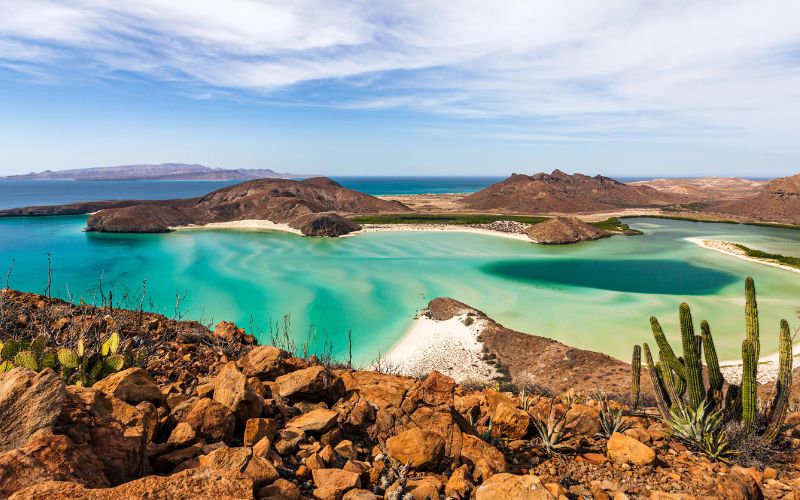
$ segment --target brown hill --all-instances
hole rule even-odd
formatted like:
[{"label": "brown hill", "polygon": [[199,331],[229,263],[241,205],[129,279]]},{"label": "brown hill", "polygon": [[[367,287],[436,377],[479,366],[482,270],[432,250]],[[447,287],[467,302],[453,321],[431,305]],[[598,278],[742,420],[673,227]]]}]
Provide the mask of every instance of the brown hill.
[{"label": "brown hill", "polygon": [[308,234],[315,234],[324,225],[324,233],[331,233],[332,228],[355,230],[352,226],[327,216],[324,221],[312,225],[306,216],[323,212],[340,212],[350,214],[411,211],[400,202],[385,201],[344,187],[329,179],[320,177],[299,181],[280,179],[263,179],[246,182],[218,190],[198,198],[182,200],[168,200],[160,203],[103,209],[91,216],[87,223],[87,231],[116,232],[166,232],[175,226],[244,220],[267,220],[278,223],[291,223],[302,218],[295,225]]},{"label": "brown hill", "polygon": [[556,217],[532,226],[525,231],[533,242],[544,244],[565,244],[598,239],[611,236],[611,233],[597,228],[579,219],[572,217]]},{"label": "brown hill", "polygon": [[768,182],[766,181],[741,178],[717,177],[704,177],[700,178],[663,178],[632,182],[628,185],[637,186],[648,186],[663,192],[693,198],[697,200],[724,199],[737,199],[753,195]]},{"label": "brown hill", "polygon": [[747,217],[764,221],[778,222],[794,224],[800,224],[800,173],[793,176],[774,179],[762,187],[755,195],[738,200],[721,202],[712,204],[708,209],[713,212]]},{"label": "brown hill", "polygon": [[489,210],[501,212],[526,213],[576,213],[661,205],[683,201],[679,196],[661,192],[648,186],[631,186],[601,175],[592,177],[581,174],[569,175],[555,169],[551,174],[539,173],[533,175],[515,174],[503,181],[492,185],[463,199],[464,204],[470,209]]}]

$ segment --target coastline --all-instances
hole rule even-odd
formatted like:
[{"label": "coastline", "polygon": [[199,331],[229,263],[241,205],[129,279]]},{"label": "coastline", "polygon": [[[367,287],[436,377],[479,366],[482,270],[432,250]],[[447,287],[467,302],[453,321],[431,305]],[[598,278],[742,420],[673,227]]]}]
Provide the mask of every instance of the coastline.
[{"label": "coastline", "polygon": [[423,376],[431,371],[431,367],[453,378],[457,383],[474,382],[485,384],[492,382],[501,376],[495,367],[483,359],[484,351],[483,344],[477,338],[487,325],[487,320],[466,312],[441,321],[430,318],[427,314],[428,310],[423,310],[414,320],[412,327],[391,349],[381,362],[402,374],[412,376]]},{"label": "coastline", "polygon": [[701,247],[744,260],[769,266],[789,271],[796,273],[800,273],[800,269],[785,265],[774,261],[752,257],[744,254],[744,252],[727,242],[719,240],[710,240],[701,238],[689,237],[683,239]]},{"label": "coastline", "polygon": [[279,231],[286,232],[302,236],[302,232],[298,229],[293,228],[284,223],[277,223],[267,220],[262,220],[251,219],[247,220],[210,223],[198,225],[191,225],[170,227],[169,229],[174,231],[193,230],[221,229],[267,231]]}]

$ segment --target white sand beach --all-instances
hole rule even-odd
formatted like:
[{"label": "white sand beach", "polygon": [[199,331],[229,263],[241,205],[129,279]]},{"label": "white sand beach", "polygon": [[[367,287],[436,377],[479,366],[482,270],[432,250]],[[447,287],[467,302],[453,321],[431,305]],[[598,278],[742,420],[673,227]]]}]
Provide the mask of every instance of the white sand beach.
[{"label": "white sand beach", "polygon": [[242,229],[260,231],[281,231],[295,234],[302,235],[301,231],[291,227],[287,224],[281,223],[277,223],[267,220],[257,220],[252,219],[236,221],[211,223],[205,224],[170,227],[171,230],[196,230],[219,229],[233,229],[240,230]]},{"label": "white sand beach", "polygon": [[[761,384],[773,382],[777,379],[779,368],[779,353],[777,352],[767,356],[761,356],[758,363],[757,372],[757,381]],[[741,360],[736,360],[732,361],[720,361],[720,369],[724,377],[727,382],[737,384],[741,381],[742,371],[742,364]],[[798,367],[800,360],[800,343],[792,346],[793,360],[793,366]]]},{"label": "white sand beach", "polygon": [[770,266],[800,274],[800,269],[795,268],[778,262],[766,259],[762,259],[751,257],[745,254],[743,250],[728,242],[717,240],[713,240],[692,237],[684,239],[701,247],[719,252],[731,256],[744,260]]},{"label": "white sand beach", "polygon": [[494,366],[483,360],[483,345],[477,339],[485,323],[483,319],[472,317],[473,323],[466,325],[468,314],[462,314],[445,321],[436,321],[421,313],[415,320],[412,328],[384,359],[389,366],[396,367],[400,373],[413,376],[420,376],[435,370],[452,377],[459,383],[467,381],[483,383],[490,383],[500,375]]}]

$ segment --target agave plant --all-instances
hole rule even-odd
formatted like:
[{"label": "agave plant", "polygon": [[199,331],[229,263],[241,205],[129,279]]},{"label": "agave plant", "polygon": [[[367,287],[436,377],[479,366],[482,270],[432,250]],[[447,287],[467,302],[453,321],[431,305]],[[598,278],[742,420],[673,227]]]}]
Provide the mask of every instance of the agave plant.
[{"label": "agave plant", "polygon": [[725,462],[731,461],[729,460],[739,453],[731,448],[724,431],[725,421],[724,408],[708,410],[711,406],[704,403],[695,409],[688,405],[677,405],[672,408],[668,428],[671,436],[685,442],[691,446],[704,452],[711,458]]},{"label": "agave plant", "polygon": [[570,427],[582,414],[580,414],[570,417],[567,416],[569,407],[558,415],[553,399],[551,398],[549,412],[547,419],[541,419],[537,417],[533,417],[533,424],[539,436],[539,439],[547,454],[551,455],[555,453],[559,453],[570,448],[564,443],[572,437],[572,431]]},{"label": "agave plant", "polygon": [[606,438],[610,438],[615,433],[621,433],[630,428],[632,423],[623,421],[623,409],[619,408],[615,410],[610,407],[607,400],[604,399],[600,401],[599,421],[600,419],[601,432]]}]

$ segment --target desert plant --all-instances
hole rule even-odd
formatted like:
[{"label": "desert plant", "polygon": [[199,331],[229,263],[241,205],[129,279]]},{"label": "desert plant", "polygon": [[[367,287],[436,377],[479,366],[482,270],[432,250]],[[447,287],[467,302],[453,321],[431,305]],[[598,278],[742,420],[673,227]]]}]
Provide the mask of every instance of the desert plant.
[{"label": "desert plant", "polygon": [[[773,399],[766,412],[766,424],[759,424],[759,404],[757,396],[757,371],[760,348],[758,312],[755,287],[752,278],[747,278],[745,285],[746,304],[745,309],[746,337],[742,344],[742,376],[740,385],[729,384],[725,391],[725,380],[721,372],[710,327],[706,321],[701,322],[701,335],[696,335],[689,305],[683,303],[679,308],[682,348],[682,357],[676,356],[656,318],[651,316],[650,323],[658,349],[659,362],[654,362],[649,346],[645,343],[643,347],[647,369],[652,383],[658,408],[663,421],[680,437],[714,458],[722,459],[734,454],[724,436],[723,426],[737,420],[747,432],[758,433],[768,441],[774,441],[780,433],[788,410],[792,379],[792,337],[786,320],[780,322],[779,349],[779,372]],[[708,387],[703,383],[703,356],[708,377]]]},{"label": "desert plant", "polygon": [[547,419],[542,419],[533,415],[532,421],[539,437],[539,440],[546,453],[550,455],[564,451],[570,448],[565,444],[572,436],[572,432],[571,425],[583,414],[578,414],[571,417],[567,416],[569,407],[559,414],[554,403],[554,399],[550,399],[550,405]]},{"label": "desert plant", "polygon": [[631,384],[631,391],[633,395],[633,402],[632,406],[634,410],[638,408],[640,397],[640,384],[641,362],[641,348],[639,345],[635,345],[633,349],[631,368],[631,373],[632,377]]},{"label": "desert plant", "polygon": [[630,422],[625,422],[623,419],[623,408],[612,409],[609,404],[607,399],[600,400],[599,421],[600,419],[601,432],[606,438],[610,438],[614,433],[623,432],[631,427]]}]

